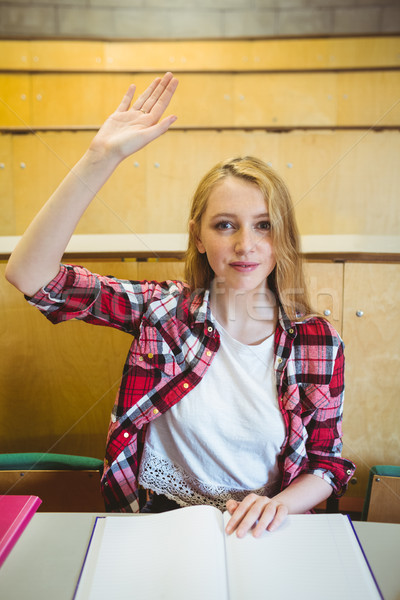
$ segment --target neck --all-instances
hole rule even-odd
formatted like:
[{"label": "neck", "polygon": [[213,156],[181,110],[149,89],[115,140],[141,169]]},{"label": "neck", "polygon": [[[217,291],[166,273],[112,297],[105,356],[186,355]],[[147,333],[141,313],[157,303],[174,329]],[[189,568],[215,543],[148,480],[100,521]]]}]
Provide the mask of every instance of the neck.
[{"label": "neck", "polygon": [[268,288],[266,284],[263,288],[249,291],[226,289],[215,279],[211,284],[210,300],[213,313],[218,322],[236,339],[246,344],[258,344],[268,337],[275,331],[278,312],[276,299],[274,295]]}]

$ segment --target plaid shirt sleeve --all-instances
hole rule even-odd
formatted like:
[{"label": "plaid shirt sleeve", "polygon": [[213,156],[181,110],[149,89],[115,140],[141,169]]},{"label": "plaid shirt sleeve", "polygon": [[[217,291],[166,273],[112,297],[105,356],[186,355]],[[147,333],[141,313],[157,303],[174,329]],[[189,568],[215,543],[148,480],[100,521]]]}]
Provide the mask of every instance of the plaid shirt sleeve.
[{"label": "plaid shirt sleeve", "polygon": [[27,297],[28,302],[39,309],[51,322],[57,323],[72,319],[80,319],[93,324],[113,327],[132,334],[137,327],[138,321],[145,310],[148,301],[152,294],[154,286],[152,282],[136,282],[97,275],[92,273],[83,267],[67,265],[60,265],[60,271],[54,279],[32,297]]},{"label": "plaid shirt sleeve", "polygon": [[306,424],[308,437],[306,445],[308,460],[307,472],[320,476],[329,482],[337,495],[342,495],[346,489],[348,481],[354,473],[355,467],[353,463],[341,457],[342,447],[342,426],[344,391],[344,363],[343,342],[338,347],[331,379],[326,391],[323,387],[318,389],[320,397],[315,401],[316,407],[312,406],[310,417],[306,416],[307,410],[304,411],[304,420]]},{"label": "plaid shirt sleeve", "polygon": [[293,479],[301,473],[308,473],[318,475],[332,485],[336,495],[343,494],[355,469],[353,463],[341,457],[342,445],[342,428],[344,385],[344,358],[343,343],[336,331],[328,322],[322,319],[313,319],[288,330],[294,333],[288,336],[283,330],[281,337],[282,346],[278,351],[284,357],[280,380],[282,411],[286,423],[287,435],[285,450],[282,456],[283,478],[283,487],[287,487]]}]

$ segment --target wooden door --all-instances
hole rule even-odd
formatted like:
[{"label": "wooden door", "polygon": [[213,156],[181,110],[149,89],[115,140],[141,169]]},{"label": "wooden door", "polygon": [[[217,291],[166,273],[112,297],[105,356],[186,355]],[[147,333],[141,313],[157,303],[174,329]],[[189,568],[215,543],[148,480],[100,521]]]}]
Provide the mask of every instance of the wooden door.
[{"label": "wooden door", "polygon": [[345,265],[344,288],[343,336],[346,347],[346,387],[344,413],[344,455],[352,459],[357,465],[357,484],[350,487],[348,494],[362,498],[365,494],[369,470],[372,465],[389,464],[398,465],[400,460],[400,386],[399,379],[400,357],[400,321],[398,315],[400,300],[400,264],[365,264],[349,263]]},{"label": "wooden door", "polygon": [[308,286],[311,302],[313,309],[326,318],[335,327],[340,335],[342,332],[342,309],[343,287],[343,263],[323,262],[307,262],[304,267],[306,282]]}]

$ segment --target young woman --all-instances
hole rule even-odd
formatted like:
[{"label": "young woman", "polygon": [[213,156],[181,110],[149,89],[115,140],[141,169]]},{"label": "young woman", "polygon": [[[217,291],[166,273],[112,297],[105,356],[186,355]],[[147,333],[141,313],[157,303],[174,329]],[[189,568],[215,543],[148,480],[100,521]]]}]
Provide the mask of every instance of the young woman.
[{"label": "young woman", "polygon": [[[133,101],[135,86],[131,86],[117,110],[104,123],[89,148],[30,225],[10,259],[5,276],[54,323],[75,317],[94,324],[116,327],[133,336],[110,424],[101,488],[109,511],[161,511],[192,504],[212,504],[231,513],[226,532],[244,536],[251,528],[255,536],[278,527],[289,513],[307,512],[333,493],[342,494],[355,466],[340,456],[343,389],[343,343],[328,321],[313,315],[307,298],[299,254],[298,235],[289,193],[281,179],[263,162],[249,156],[220,163],[203,178],[193,200],[190,221],[185,283],[176,281],[156,282],[124,281],[93,274],[80,267],[60,264],[65,248],[83,212],[120,162],[165,132],[176,119],[173,115],[160,120],[178,84],[169,72]],[[149,492],[147,505],[139,500],[139,486]]]}]

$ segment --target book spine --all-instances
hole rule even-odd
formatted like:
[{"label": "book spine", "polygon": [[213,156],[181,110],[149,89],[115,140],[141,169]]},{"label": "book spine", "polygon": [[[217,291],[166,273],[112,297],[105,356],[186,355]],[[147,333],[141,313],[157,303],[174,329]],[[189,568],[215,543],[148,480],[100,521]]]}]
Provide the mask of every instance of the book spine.
[{"label": "book spine", "polygon": [[0,568],[11,550],[42,502],[41,499],[35,496],[29,496],[25,503],[18,513],[1,539],[0,548]]},{"label": "book spine", "polygon": [[348,519],[353,532],[358,543],[364,558],[372,577],[375,584],[378,592],[381,598],[381,600],[385,600],[378,583],[376,579],[373,571],[366,555],[363,547],[355,529],[351,519],[349,515],[346,515]]}]

